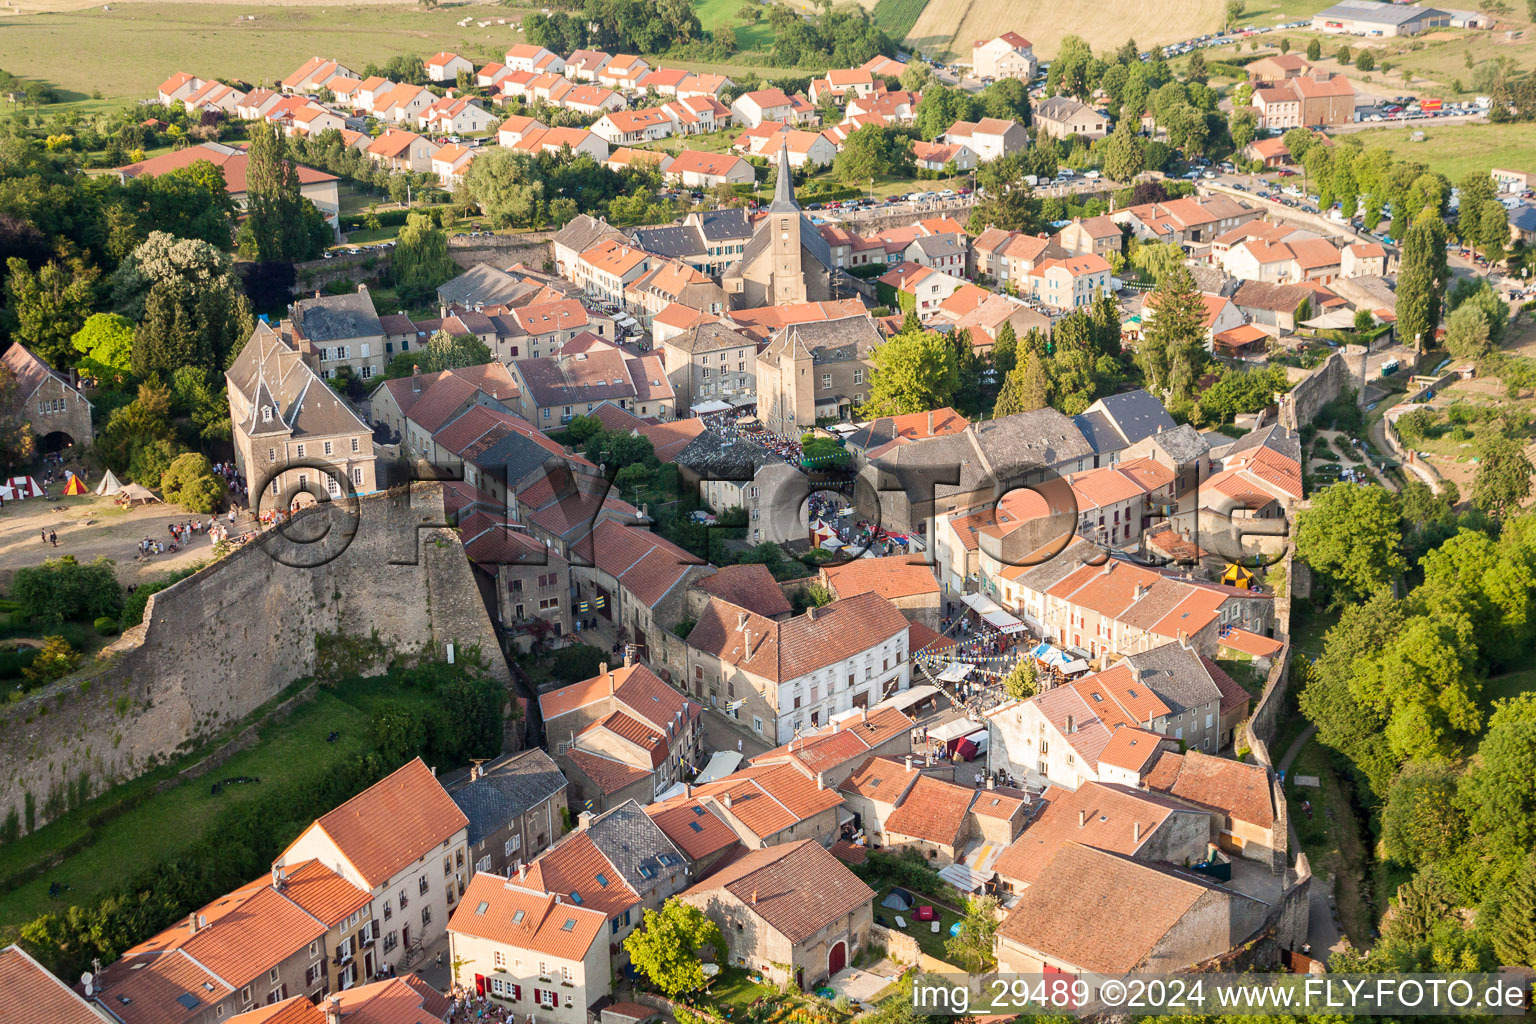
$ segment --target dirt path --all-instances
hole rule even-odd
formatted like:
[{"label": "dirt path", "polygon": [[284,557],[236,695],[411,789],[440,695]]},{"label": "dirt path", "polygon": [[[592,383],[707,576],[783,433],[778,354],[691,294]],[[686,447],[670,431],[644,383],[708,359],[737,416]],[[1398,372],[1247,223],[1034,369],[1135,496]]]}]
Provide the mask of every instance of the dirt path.
[{"label": "dirt path", "polygon": [[[110,497],[87,496],[7,502],[0,512],[0,587],[7,588],[16,569],[41,564],[44,560],[71,554],[83,563],[102,555],[115,561],[117,577],[125,584],[144,582],[165,572],[186,568],[211,556],[212,544],[205,532],[194,536],[188,546],[173,554],[168,553],[137,561],[137,543],[146,537],[166,543],[170,540],[168,524],[208,519],[171,504],[156,504],[130,509],[119,508]],[[41,542],[41,530],[57,533],[57,547]]]}]

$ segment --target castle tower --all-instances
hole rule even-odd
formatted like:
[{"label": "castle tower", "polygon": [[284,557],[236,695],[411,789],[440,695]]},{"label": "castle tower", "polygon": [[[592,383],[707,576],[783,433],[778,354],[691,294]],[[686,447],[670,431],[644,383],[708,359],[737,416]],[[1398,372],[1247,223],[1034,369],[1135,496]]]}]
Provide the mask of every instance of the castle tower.
[{"label": "castle tower", "polygon": [[794,197],[791,171],[786,143],[780,150],[775,195],[768,212],[769,229],[771,233],[771,268],[772,281],[769,298],[773,306],[807,302],[802,255],[801,233],[803,220],[801,209]]}]

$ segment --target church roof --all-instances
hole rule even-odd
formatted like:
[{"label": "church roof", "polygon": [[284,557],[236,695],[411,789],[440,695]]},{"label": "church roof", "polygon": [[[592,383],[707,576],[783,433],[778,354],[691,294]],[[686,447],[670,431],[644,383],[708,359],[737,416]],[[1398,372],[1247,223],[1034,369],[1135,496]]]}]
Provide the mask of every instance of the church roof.
[{"label": "church roof", "polygon": [[794,197],[792,176],[789,159],[787,142],[780,147],[775,195],[769,209],[769,213],[786,212],[798,212],[801,208]]}]

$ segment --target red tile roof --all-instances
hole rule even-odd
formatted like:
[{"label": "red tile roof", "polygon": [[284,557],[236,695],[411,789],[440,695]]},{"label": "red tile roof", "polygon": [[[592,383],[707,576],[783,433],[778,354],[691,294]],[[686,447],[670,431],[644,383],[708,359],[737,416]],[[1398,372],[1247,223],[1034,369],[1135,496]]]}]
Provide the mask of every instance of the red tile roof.
[{"label": "red tile roof", "polygon": [[448,924],[448,931],[474,936],[514,948],[526,949],[564,960],[581,961],[593,944],[605,937],[608,920],[606,915],[590,908],[572,905],[567,897],[534,890],[487,872],[477,872]]},{"label": "red tile roof", "polygon": [[650,778],[652,773],[609,756],[577,748],[570,748],[565,755],[606,795],[615,794],[629,786]]},{"label": "red tile roof", "polygon": [[692,585],[697,589],[730,603],[769,618],[790,614],[792,606],[765,565],[758,563],[726,565],[712,575],[700,578]]},{"label": "red tile roof", "polygon": [[882,707],[869,712],[845,713],[820,729],[752,758],[752,765],[763,765],[793,761],[799,764],[810,774],[829,771],[865,755],[870,750],[904,733],[909,734],[915,724],[907,715],[893,707]]},{"label": "red tile roof", "polygon": [[[1050,790],[1047,806],[1013,843],[1002,852],[994,863],[994,870],[1004,878],[1032,886],[1066,843],[1079,843],[1126,854],[1135,854],[1173,813],[1192,813],[1161,796],[1154,796],[1117,786],[1088,782],[1074,792]],[[1139,839],[1134,824],[1140,823]]]},{"label": "red tile roof", "polygon": [[359,888],[334,871],[317,860],[310,860],[284,869],[283,895],[329,927],[335,925],[353,913],[368,905],[372,898],[370,893]]},{"label": "red tile roof", "polygon": [[371,887],[379,886],[466,827],[469,822],[419,756],[371,787],[316,820],[312,828],[319,828]]},{"label": "red tile roof", "polygon": [[701,895],[724,889],[742,903],[749,911],[793,943],[801,941],[860,908],[868,905],[875,892],[815,840],[805,840],[753,851],[686,891],[686,895]]},{"label": "red tile roof", "polygon": [[665,805],[651,804],[643,808],[664,834],[690,858],[696,861],[710,856],[737,843],[739,837],[707,803],[699,799],[688,798],[681,802],[670,801]]},{"label": "red tile roof", "polygon": [[952,846],[956,844],[963,829],[966,815],[978,790],[929,776],[921,776],[904,799],[888,817],[884,828],[888,833],[915,838],[942,845]]},{"label": "red tile roof", "polygon": [[615,867],[586,832],[575,832],[563,839],[533,862],[527,870],[526,883],[529,887],[556,894],[582,907],[598,911],[611,918],[638,904],[641,898],[630,887]]},{"label": "red tile roof", "polygon": [[689,638],[690,645],[722,659],[726,663],[778,683],[795,679],[869,649],[907,631],[907,621],[896,607],[878,594],[866,593],[832,602],[824,607],[780,623],[754,616],[749,623],[751,635],[749,647],[747,634],[739,629],[735,607],[712,599],[706,607]]},{"label": "red tile roof", "polygon": [[866,593],[873,593],[890,600],[931,594],[937,596],[939,589],[938,581],[923,555],[897,555],[877,558],[859,558],[839,566],[822,567],[822,574],[837,598],[844,598]]},{"label": "red tile roof", "polygon": [[1266,768],[1190,750],[1182,754],[1166,750],[1143,782],[1148,788],[1186,802],[1221,811],[1235,820],[1250,823],[1266,829],[1273,826],[1275,819],[1269,774]]},{"label": "red tile roof", "polygon": [[873,801],[895,805],[907,794],[921,776],[915,766],[909,767],[905,760],[886,756],[873,756],[868,758],[839,787],[840,792],[860,796]]},{"label": "red tile roof", "polygon": [[51,974],[18,946],[13,945],[0,950],[0,1004],[7,1024],[103,1024],[104,1019],[78,995]]}]

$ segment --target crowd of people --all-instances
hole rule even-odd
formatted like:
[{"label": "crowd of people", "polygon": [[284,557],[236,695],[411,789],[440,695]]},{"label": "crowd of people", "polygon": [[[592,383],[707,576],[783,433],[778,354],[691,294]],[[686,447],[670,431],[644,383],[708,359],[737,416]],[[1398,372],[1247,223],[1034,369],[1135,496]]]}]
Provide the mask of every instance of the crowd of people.
[{"label": "crowd of people", "polygon": [[222,462],[213,464],[213,472],[224,480],[232,505],[238,504],[249,508],[249,492],[246,479],[238,472],[234,462]]},{"label": "crowd of people", "polygon": [[513,1024],[536,1024],[535,1014],[520,1015],[483,994],[477,994],[461,985],[453,985],[450,997],[452,1001],[446,1019],[449,1024],[474,1024],[485,1021],[495,1021]]},{"label": "crowd of people", "polygon": [[232,506],[225,515],[222,524],[218,515],[209,516],[206,520],[200,517],[189,521],[167,523],[170,540],[162,542],[146,536],[138,543],[138,557],[142,559],[166,553],[174,553],[187,547],[195,537],[206,534],[214,545],[222,542],[243,543],[253,535],[247,531],[236,535],[234,529],[239,512]]}]

